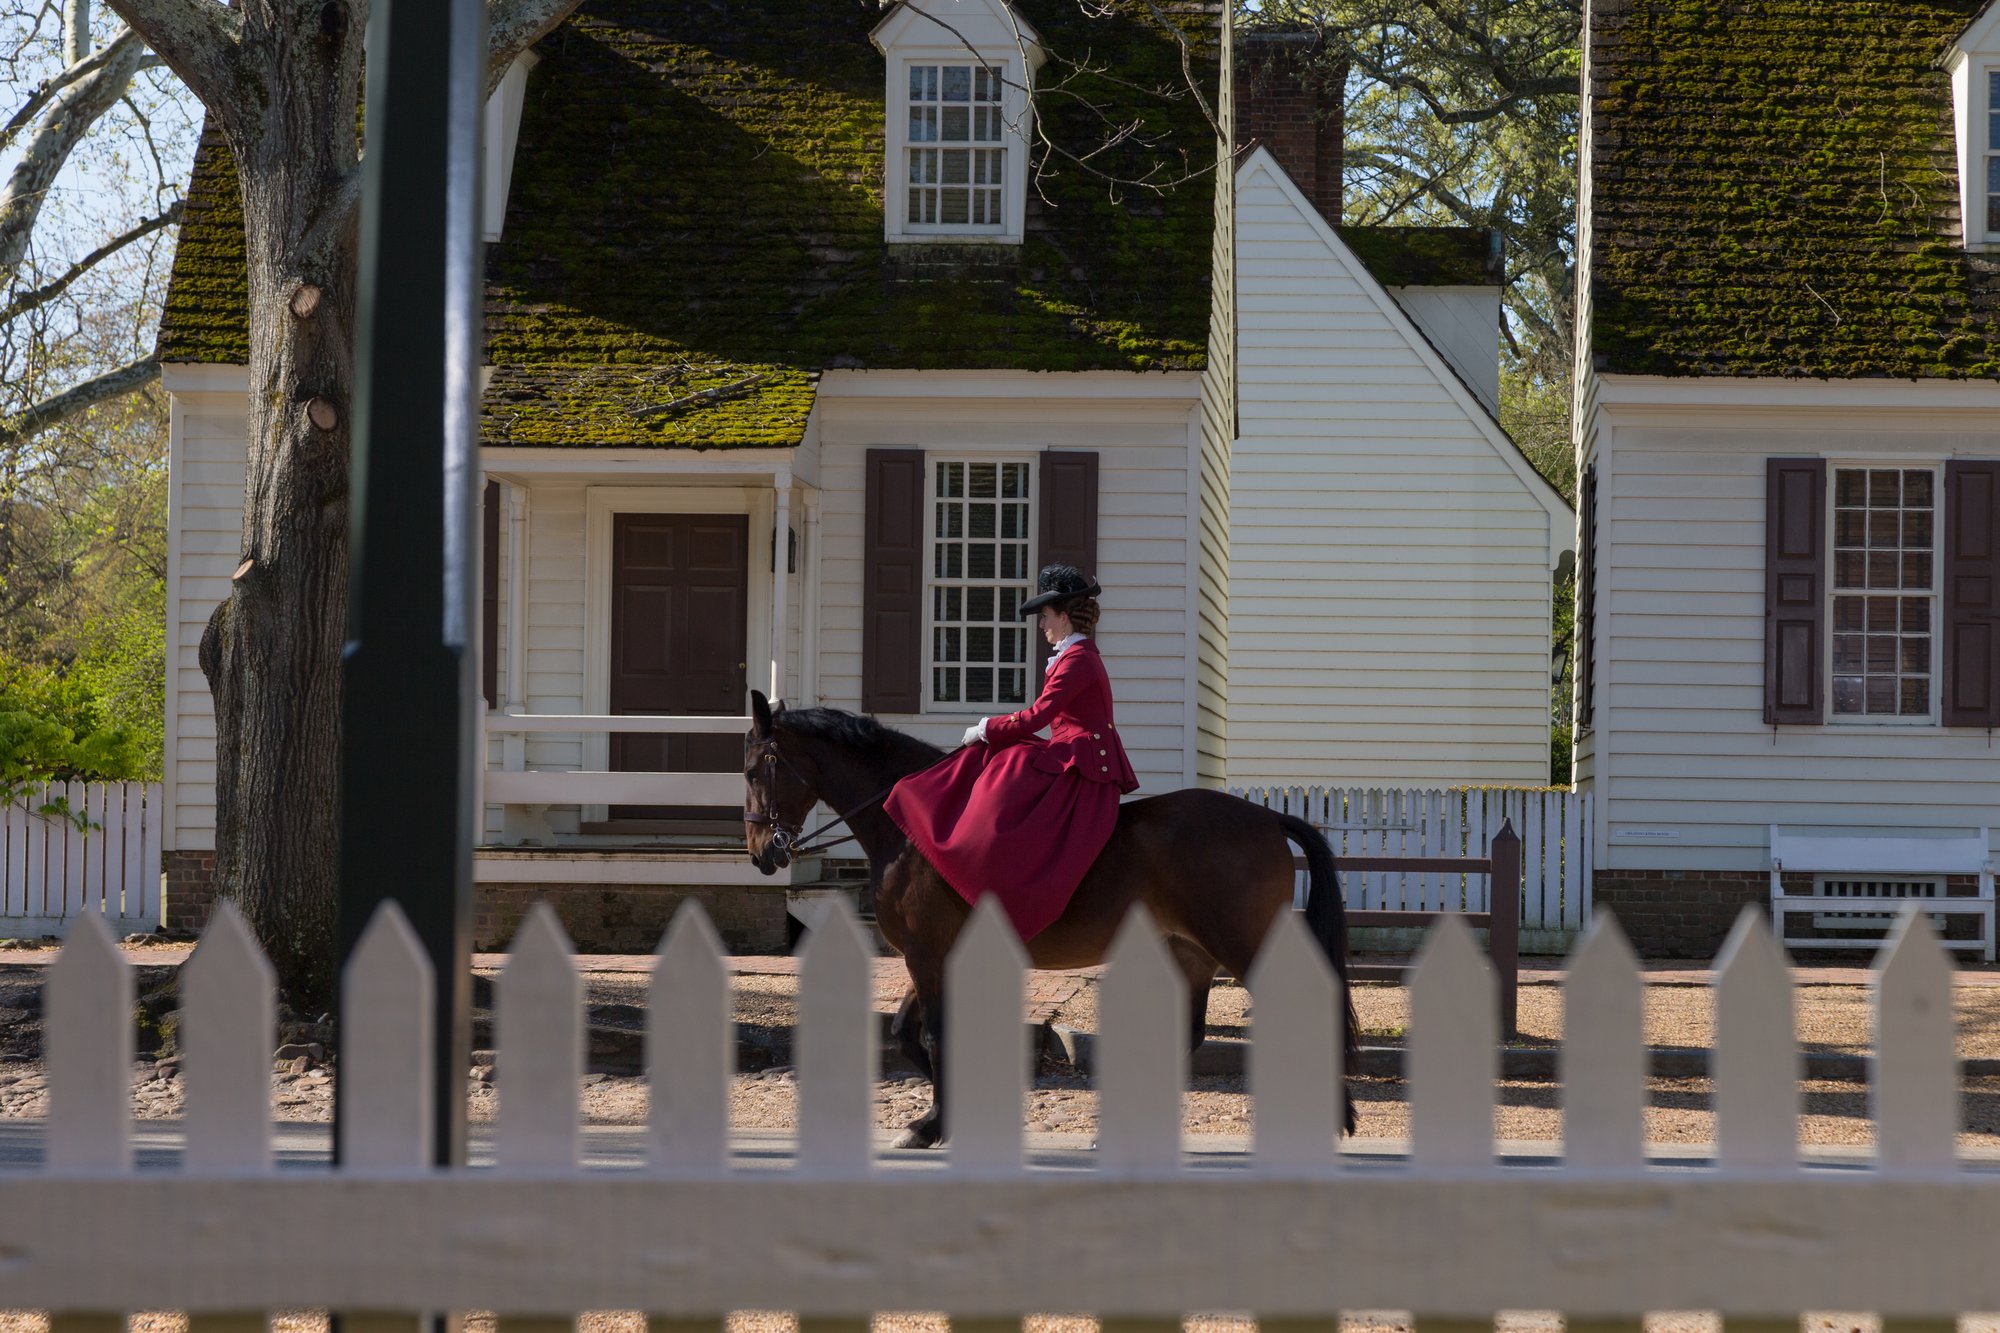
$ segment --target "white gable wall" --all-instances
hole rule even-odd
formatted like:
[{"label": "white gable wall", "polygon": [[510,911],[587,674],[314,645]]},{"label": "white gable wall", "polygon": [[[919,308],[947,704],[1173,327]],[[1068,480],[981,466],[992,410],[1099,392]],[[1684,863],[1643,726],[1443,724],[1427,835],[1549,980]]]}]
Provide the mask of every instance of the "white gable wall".
[{"label": "white gable wall", "polygon": [[2000,749],[1984,731],[1933,726],[1829,724],[1772,728],[1764,723],[1766,459],[1776,456],[1825,457],[1831,467],[1847,462],[1932,466],[1952,456],[2000,458],[2000,385],[1932,382],[1696,381],[1600,375],[1595,450],[1599,471],[1599,680],[1591,767],[1579,786],[1597,792],[1600,829],[1596,865],[1607,871],[1634,869],[1760,871],[1768,868],[1768,825],[1821,833],[1963,832],[2000,823]]},{"label": "white gable wall", "polygon": [[1551,572],[1557,554],[1571,545],[1571,514],[1266,153],[1259,151],[1238,171],[1237,196],[1240,422],[1231,471],[1229,774],[1231,783],[1540,784],[1548,779]]}]

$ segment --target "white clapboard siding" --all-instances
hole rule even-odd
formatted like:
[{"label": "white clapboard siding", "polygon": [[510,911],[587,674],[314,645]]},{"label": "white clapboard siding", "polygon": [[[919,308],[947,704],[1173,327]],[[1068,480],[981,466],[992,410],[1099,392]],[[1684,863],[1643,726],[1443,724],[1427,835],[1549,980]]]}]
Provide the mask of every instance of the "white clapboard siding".
[{"label": "white clapboard siding", "polygon": [[[1416,791],[1388,788],[1330,788],[1316,787],[1234,787],[1231,792],[1259,804],[1304,818],[1325,833],[1335,856],[1487,856],[1491,837],[1510,818],[1522,839],[1522,926],[1527,929],[1574,933],[1588,923],[1591,900],[1590,855],[1593,798],[1587,793],[1550,789],[1478,788]],[[1490,885],[1487,876],[1428,872],[1342,872],[1346,904],[1353,909],[1488,911]],[[1298,874],[1295,902],[1303,907],[1307,878]]]},{"label": "white clapboard siding", "polygon": [[[974,413],[956,405],[857,396],[849,380],[834,374],[823,379],[815,414],[819,422],[822,548],[819,617],[819,703],[855,711],[861,707],[862,597],[866,451],[900,441],[938,455],[1031,458],[1043,449],[1096,451],[1099,464],[1098,576],[1104,587],[1104,616],[1098,635],[1116,695],[1119,731],[1146,795],[1178,789],[1194,780],[1190,701],[1197,671],[1191,635],[1191,579],[1196,579],[1201,535],[1190,519],[1199,485],[1198,383],[1184,376],[1182,397],[1120,400],[1123,393],[1151,392],[1162,377],[1091,371],[1086,374],[954,376],[987,384]],[[940,745],[955,745],[968,722],[1005,706],[971,706],[922,715],[886,715],[884,721]],[[1048,391],[1055,380],[1091,385],[1088,400]]]},{"label": "white clapboard siding", "polygon": [[[1594,1333],[1629,1333],[1648,1312],[1699,1308],[1773,1329],[1804,1309],[1885,1310],[1888,1333],[1938,1333],[1957,1313],[2000,1308],[2000,1274],[1989,1254],[2000,1179],[1953,1154],[1950,972],[1919,916],[1902,928],[1878,983],[1882,1039],[1909,1042],[1877,1067],[1880,1153],[1875,1162],[1798,1163],[1796,1058],[1783,960],[1753,913],[1720,961],[1717,1152],[1707,1170],[1641,1163],[1637,971],[1610,924],[1593,933],[1570,976],[1565,1145],[1520,1166],[1496,1157],[1491,1118],[1497,1060],[1489,971],[1462,926],[1447,924],[1421,959],[1411,998],[1411,1150],[1406,1166],[1337,1171],[1331,979],[1296,923],[1284,918],[1253,972],[1259,1141],[1254,1155],[1180,1150],[1183,982],[1142,911],[1123,924],[1104,984],[1101,1146],[1075,1161],[1025,1167],[984,1136],[1020,1119],[1022,1069],[953,1083],[980,1152],[883,1156],[872,1143],[875,1040],[867,959],[851,916],[836,911],[816,933],[802,988],[802,1126],[796,1167],[764,1136],[734,1165],[698,1156],[587,1170],[575,1159],[576,1026],[583,1012],[572,959],[552,922],[525,928],[502,983],[501,1069],[569,1082],[534,1113],[537,1167],[433,1169],[428,1160],[432,970],[400,910],[386,903],[370,924],[345,976],[341,1165],[326,1171],[274,1171],[259,1145],[266,1108],[250,1100],[249,1069],[268,1069],[269,972],[235,919],[220,913],[189,967],[189,1079],[219,1079],[187,1105],[189,1157],[178,1169],[134,1169],[130,1116],[132,971],[97,918],[82,922],[49,977],[50,1111],[43,1165],[10,1171],[0,1223],[0,1308],[56,1310],[61,1328],[110,1329],[131,1310],[186,1310],[201,1328],[246,1333],[271,1309],[365,1310],[368,1328],[413,1327],[420,1311],[487,1309],[513,1328],[555,1329],[581,1311],[646,1310],[654,1333],[714,1333],[734,1310],[793,1311],[805,1330],[861,1330],[877,1311],[947,1310],[977,1333],[1047,1310],[1103,1314],[1107,1328],[1169,1330],[1194,1311],[1255,1310],[1285,1333],[1330,1329],[1341,1309],[1411,1310],[1419,1329],[1489,1327],[1496,1310],[1553,1310]],[[990,911],[951,965],[952,1003],[989,1010],[957,1033],[985,1030],[1018,1054],[1021,951]],[[654,995],[665,1017],[724,1031],[712,987],[722,963],[712,931],[685,916],[662,960],[702,980]],[[722,1096],[730,1071],[712,1049],[683,1074]],[[509,998],[561,1011],[525,1019]],[[567,1099],[568,1124],[537,1118]]]},{"label": "white clapboard siding", "polygon": [[[1571,515],[1403,312],[1264,153],[1240,168],[1237,183],[1240,434],[1231,457],[1228,634],[1229,778],[1238,784],[1539,784],[1548,780],[1548,690],[1552,559],[1571,539]],[[1498,325],[1466,326],[1466,293],[1407,291],[1416,308],[1450,355],[1479,360],[1481,392],[1498,368]]]},{"label": "white clapboard siding", "polygon": [[1920,430],[1914,414],[1903,414],[1893,428],[1870,428],[1864,419],[1788,420],[1789,430],[1761,429],[1748,417],[1738,426],[1625,424],[1598,431],[1599,626],[1596,723],[1578,780],[1600,797],[1606,869],[1768,870],[1768,826],[1799,832],[1960,835],[1992,824],[1991,811],[2000,804],[2000,765],[1983,731],[1958,728],[1865,726],[1769,727],[1763,719],[1765,460],[1811,452],[1890,465],[1929,466],[1952,454],[1992,457],[2000,447],[1994,438]]},{"label": "white clapboard siding", "polygon": [[[160,783],[71,783],[32,787],[9,806],[0,807],[0,935],[27,937],[66,933],[81,914],[105,916],[118,933],[153,931],[160,924],[164,791]],[[61,813],[39,813],[57,798],[67,801],[70,812],[87,820],[87,828]]]},{"label": "white clapboard siding", "polygon": [[175,391],[170,446],[170,573],[166,675],[167,745],[165,768],[173,819],[166,845],[179,849],[213,848],[215,820],[214,769],[216,759],[213,702],[198,660],[200,639],[216,606],[228,597],[230,576],[242,560],[242,505],[245,480],[247,402],[240,385],[227,390]]}]

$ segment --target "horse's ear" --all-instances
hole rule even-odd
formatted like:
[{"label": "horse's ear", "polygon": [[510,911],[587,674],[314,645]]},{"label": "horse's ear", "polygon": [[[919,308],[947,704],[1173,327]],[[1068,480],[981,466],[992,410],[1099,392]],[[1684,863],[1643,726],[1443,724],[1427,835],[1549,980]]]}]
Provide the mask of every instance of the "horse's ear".
[{"label": "horse's ear", "polygon": [[777,699],[772,702],[772,710],[773,716],[780,715],[786,711],[787,707],[786,701],[782,699]]},{"label": "horse's ear", "polygon": [[765,695],[760,691],[753,689],[751,693],[753,724],[753,734],[760,739],[766,738],[771,734],[773,714],[771,706]]}]

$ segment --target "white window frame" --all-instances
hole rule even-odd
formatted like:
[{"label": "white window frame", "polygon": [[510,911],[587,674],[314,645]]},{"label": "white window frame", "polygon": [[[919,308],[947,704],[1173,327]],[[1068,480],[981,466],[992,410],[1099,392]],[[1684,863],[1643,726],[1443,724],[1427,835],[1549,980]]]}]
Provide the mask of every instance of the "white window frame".
[{"label": "white window frame", "polygon": [[1023,702],[1016,704],[997,701],[939,701],[934,697],[935,669],[941,665],[964,665],[939,663],[936,656],[936,590],[940,583],[935,571],[937,531],[937,477],[941,464],[1025,464],[1028,468],[1027,495],[1028,515],[1027,519],[1028,567],[1024,581],[1031,597],[1036,586],[1040,515],[1040,465],[1039,450],[990,450],[947,452],[925,451],[923,554],[923,652],[921,712],[925,715],[982,717],[1016,711],[1034,700],[1037,651],[1031,624],[1022,620],[1027,637],[1026,683]]},{"label": "white window frame", "polygon": [[[1941,702],[1944,689],[1943,559],[1945,514],[1943,464],[1938,460],[1828,458],[1824,501],[1825,565],[1823,655],[1822,683],[1826,724],[1843,728],[1937,729],[1942,727]],[[1837,630],[1836,603],[1840,595],[1836,585],[1838,472],[1875,470],[1928,471],[1933,475],[1933,511],[1931,599],[1931,663],[1928,716],[1836,713],[1834,702],[1835,669],[1834,646]],[[1913,595],[1898,591],[1897,596]]]},{"label": "white window frame", "polygon": [[[1018,245],[1023,241],[1030,110],[1019,50],[1005,53],[967,50],[963,45],[916,48],[897,47],[886,62],[888,72],[885,183],[885,239],[892,243],[977,243]],[[1001,110],[1003,125],[1001,146],[1005,152],[1001,224],[912,224],[907,221],[910,189],[908,180],[910,99],[909,85],[911,65],[982,65],[999,73],[1003,87]]]}]

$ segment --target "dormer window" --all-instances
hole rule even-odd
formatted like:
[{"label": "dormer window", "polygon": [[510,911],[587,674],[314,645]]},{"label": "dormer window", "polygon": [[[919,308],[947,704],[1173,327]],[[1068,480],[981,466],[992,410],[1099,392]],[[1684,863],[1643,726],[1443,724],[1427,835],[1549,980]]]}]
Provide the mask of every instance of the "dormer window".
[{"label": "dormer window", "polygon": [[1986,129],[1983,178],[1985,191],[1985,228],[1989,237],[2000,236],[2000,69],[1988,68],[1986,72]]},{"label": "dormer window", "polygon": [[1960,35],[1944,60],[1952,81],[1964,241],[1970,250],[2000,249],[2000,3],[1989,3]]},{"label": "dormer window", "polygon": [[911,227],[974,227],[999,231],[1005,224],[1003,192],[1007,152],[1003,142],[1003,85],[1000,71],[976,65],[911,63],[909,70],[907,209],[905,222]]},{"label": "dormer window", "polygon": [[1034,30],[1000,0],[904,0],[873,30],[872,39],[885,58],[887,145],[884,233],[889,242],[969,242],[1017,244],[1022,240],[1031,110],[1029,88],[1043,56]]}]

